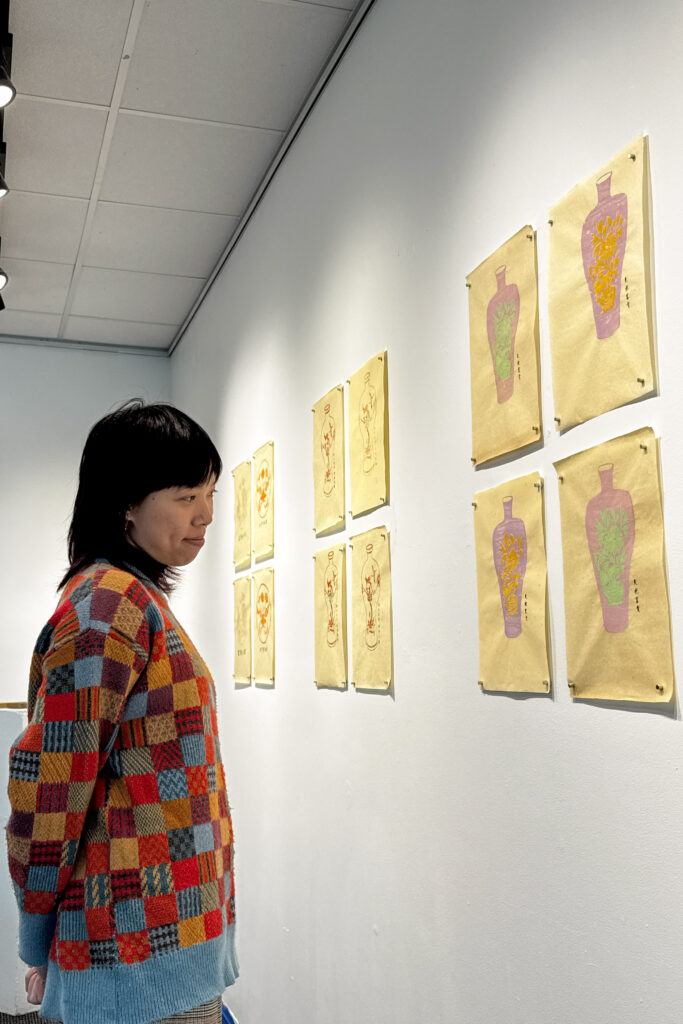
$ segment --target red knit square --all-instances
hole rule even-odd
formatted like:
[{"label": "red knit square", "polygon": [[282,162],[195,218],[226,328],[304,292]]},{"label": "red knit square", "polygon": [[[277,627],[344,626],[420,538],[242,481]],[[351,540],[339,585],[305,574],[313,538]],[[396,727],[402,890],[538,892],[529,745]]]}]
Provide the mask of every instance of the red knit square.
[{"label": "red knit square", "polygon": [[55,897],[55,893],[47,892],[26,890],[24,900],[24,909],[26,913],[43,914],[49,913],[54,909]]},{"label": "red knit square", "polygon": [[206,794],[208,791],[207,767],[205,765],[199,766],[187,767],[186,772],[189,792],[190,796]]},{"label": "red knit square", "polygon": [[156,777],[153,773],[149,773],[138,775],[129,775],[126,779],[127,787],[133,801],[136,805],[160,802],[160,797]]},{"label": "red knit square", "polygon": [[204,923],[207,940],[219,936],[222,931],[222,917],[220,909],[217,909],[204,914]]},{"label": "red knit square", "polygon": [[90,908],[86,907],[85,911],[86,923],[88,935],[91,940],[103,940],[112,937],[113,931],[110,908],[106,906],[104,907]]},{"label": "red knit square", "polygon": [[86,856],[86,872],[88,876],[93,876],[99,874],[107,874],[109,870],[109,845],[106,843],[92,843],[87,847]]},{"label": "red knit square", "polygon": [[176,891],[199,885],[199,873],[197,861],[193,858],[189,859],[177,861],[172,863],[172,868],[174,884]]},{"label": "red knit square", "polygon": [[176,900],[175,894],[171,893],[149,897],[144,900],[145,917],[148,928],[154,928],[172,922],[177,922],[178,918]]},{"label": "red knit square", "polygon": [[120,957],[121,961],[125,963],[130,963],[141,962],[149,958],[150,954],[150,947],[147,932],[141,931],[119,935],[117,938]]},{"label": "red knit square", "polygon": [[75,692],[64,694],[56,694],[46,697],[44,705],[44,721],[76,721],[76,701]]},{"label": "red knit square", "polygon": [[75,752],[71,755],[72,759],[70,775],[70,781],[88,781],[96,777],[98,770],[98,753],[97,751],[90,753]]},{"label": "red knit square", "polygon": [[84,970],[90,967],[89,943],[86,941],[62,941],[58,943],[57,954],[60,968],[67,971],[76,970]]},{"label": "red knit square", "polygon": [[170,855],[167,834],[154,834],[146,836],[138,837],[139,861],[140,867],[149,866],[157,864],[168,863],[170,859]]}]

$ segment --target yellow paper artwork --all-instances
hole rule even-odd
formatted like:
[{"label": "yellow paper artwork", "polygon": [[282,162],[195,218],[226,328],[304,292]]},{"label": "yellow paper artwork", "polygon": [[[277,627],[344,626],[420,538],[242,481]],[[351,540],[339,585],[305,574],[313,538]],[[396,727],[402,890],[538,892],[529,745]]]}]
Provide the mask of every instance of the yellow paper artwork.
[{"label": "yellow paper artwork", "polygon": [[328,687],[345,688],[348,679],[347,664],[346,590],[345,544],[316,552],[314,559],[315,654],[315,682],[318,687]]},{"label": "yellow paper artwork", "polygon": [[267,442],[254,453],[253,464],[254,468],[253,491],[253,552],[255,561],[271,557],[274,552],[274,447],[273,442]]},{"label": "yellow paper artwork", "polygon": [[275,676],[275,634],[274,611],[274,573],[272,569],[264,569],[254,573],[252,590],[253,596],[254,662],[253,677],[256,684],[274,685]]},{"label": "yellow paper artwork", "polygon": [[251,680],[252,669],[251,654],[252,647],[251,640],[251,578],[247,576],[236,579],[233,584],[234,598],[234,681],[241,684],[249,684]]},{"label": "yellow paper artwork", "polygon": [[580,698],[648,702],[668,701],[673,697],[674,677],[660,478],[658,442],[651,428],[639,429],[555,463],[560,483],[568,680],[573,697]]},{"label": "yellow paper artwork", "polygon": [[235,569],[239,570],[248,567],[251,561],[251,461],[244,461],[234,469],[232,473],[234,484],[234,541],[233,560]]},{"label": "yellow paper artwork", "polygon": [[389,541],[389,535],[386,527],[379,527],[354,537],[350,543],[352,550],[352,621],[353,653],[353,683],[357,689],[388,689],[392,682],[393,653],[391,579]]},{"label": "yellow paper artwork", "polygon": [[355,516],[385,504],[389,498],[388,425],[386,351],[372,358],[349,379],[349,446],[351,515]]},{"label": "yellow paper artwork", "polygon": [[333,389],[313,406],[313,465],[314,487],[314,526],[316,534],[320,535],[343,524],[345,519],[345,485],[344,402],[342,386]]},{"label": "yellow paper artwork", "polygon": [[571,427],[654,391],[657,385],[652,307],[649,151],[647,137],[642,136],[572,190],[550,210],[549,315],[555,409],[559,430]]},{"label": "yellow paper artwork", "polygon": [[472,458],[477,463],[481,463],[539,440],[542,436],[539,346],[536,239],[533,228],[527,224],[474,270],[467,278],[469,298],[472,422]]},{"label": "yellow paper artwork", "polygon": [[484,690],[547,693],[551,682],[548,651],[547,567],[545,543],[542,479],[537,472],[475,494],[474,507],[479,630],[479,683]]}]

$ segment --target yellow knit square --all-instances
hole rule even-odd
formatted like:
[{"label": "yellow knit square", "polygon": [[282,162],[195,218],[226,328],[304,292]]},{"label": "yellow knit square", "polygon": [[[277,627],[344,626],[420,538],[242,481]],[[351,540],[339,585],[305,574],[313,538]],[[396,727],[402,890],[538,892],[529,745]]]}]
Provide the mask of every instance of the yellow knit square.
[{"label": "yellow knit square", "polygon": [[43,841],[63,840],[65,834],[66,820],[66,813],[60,812],[58,813],[36,813],[34,817],[33,831],[32,836],[34,840]]},{"label": "yellow knit square", "polygon": [[120,779],[112,779],[110,783],[109,798],[109,806],[113,808],[122,808],[131,806],[131,799],[128,790],[125,778]]},{"label": "yellow knit square", "polygon": [[116,838],[111,840],[110,847],[111,852],[110,861],[111,870],[135,869],[139,867],[139,852],[137,838]]},{"label": "yellow knit square", "polygon": [[177,732],[173,712],[161,714],[148,716],[146,720],[146,731],[149,744],[151,745],[165,742],[177,738]]},{"label": "yellow knit square", "polygon": [[178,921],[178,927],[180,946],[185,947],[191,946],[206,941],[206,936],[203,916],[198,916],[184,920]]},{"label": "yellow knit square", "polygon": [[10,802],[14,810],[24,812],[34,812],[36,809],[38,783],[10,778],[8,785],[8,794]]},{"label": "yellow knit square", "polygon": [[125,635],[133,639],[135,638],[143,620],[143,612],[132,603],[124,599],[119,605],[112,620],[112,626]]},{"label": "yellow knit square", "polygon": [[41,780],[51,782],[67,782],[71,779],[72,759],[72,754],[68,752],[53,752],[47,753],[43,752],[41,755],[40,768]]},{"label": "yellow knit square", "polygon": [[221,840],[224,846],[228,844],[232,841],[232,834],[231,830],[230,823],[225,817],[221,821]]},{"label": "yellow knit square", "polygon": [[169,801],[164,801],[162,805],[165,820],[169,830],[184,827],[188,827],[193,825],[190,798],[181,798]]},{"label": "yellow knit square", "polygon": [[196,681],[193,679],[176,683],[173,687],[173,703],[176,710],[184,709],[190,707],[195,707],[200,705],[200,700]]},{"label": "yellow knit square", "polygon": [[99,714],[100,718],[113,722],[118,720],[124,698],[124,694],[118,694],[106,687],[100,687],[99,692]]},{"label": "yellow knit square", "polygon": [[212,791],[209,795],[210,815],[212,820],[218,820],[220,817],[219,798],[218,793]]},{"label": "yellow knit square", "polygon": [[104,573],[98,586],[122,594],[127,590],[131,583],[131,575],[115,568],[113,568]]},{"label": "yellow knit square", "polygon": [[135,654],[131,647],[116,637],[109,633],[105,639],[104,650],[104,656],[112,660],[128,666],[132,666],[135,659]]},{"label": "yellow knit square", "polygon": [[155,650],[160,646],[156,643],[153,644],[152,657],[147,666],[147,678],[149,690],[160,688],[173,683],[173,678],[171,665],[164,653],[156,653],[157,660],[155,660]]}]

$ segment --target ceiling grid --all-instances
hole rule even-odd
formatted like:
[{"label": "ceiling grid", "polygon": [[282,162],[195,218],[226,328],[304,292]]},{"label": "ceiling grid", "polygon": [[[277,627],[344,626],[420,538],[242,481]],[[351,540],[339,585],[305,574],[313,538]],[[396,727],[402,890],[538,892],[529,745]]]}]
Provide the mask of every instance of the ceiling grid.
[{"label": "ceiling grid", "polygon": [[11,191],[0,204],[1,261],[10,278],[2,294],[7,308],[0,314],[0,339],[171,354],[242,230],[291,142],[373,0],[187,0],[65,0],[57,6],[40,0],[12,0],[9,25],[13,36],[12,76],[18,96],[5,113],[6,178]]}]

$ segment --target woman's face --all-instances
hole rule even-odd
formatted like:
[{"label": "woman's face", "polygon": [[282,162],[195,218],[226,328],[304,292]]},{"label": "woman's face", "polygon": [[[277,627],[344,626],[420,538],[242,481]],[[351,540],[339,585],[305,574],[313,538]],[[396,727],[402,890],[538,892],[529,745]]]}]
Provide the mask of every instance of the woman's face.
[{"label": "woman's face", "polygon": [[213,476],[209,481],[193,488],[172,487],[152,492],[127,512],[127,537],[130,543],[144,551],[160,563],[171,566],[184,566],[192,562],[203,545],[205,532],[213,517],[213,501],[216,480]]}]

